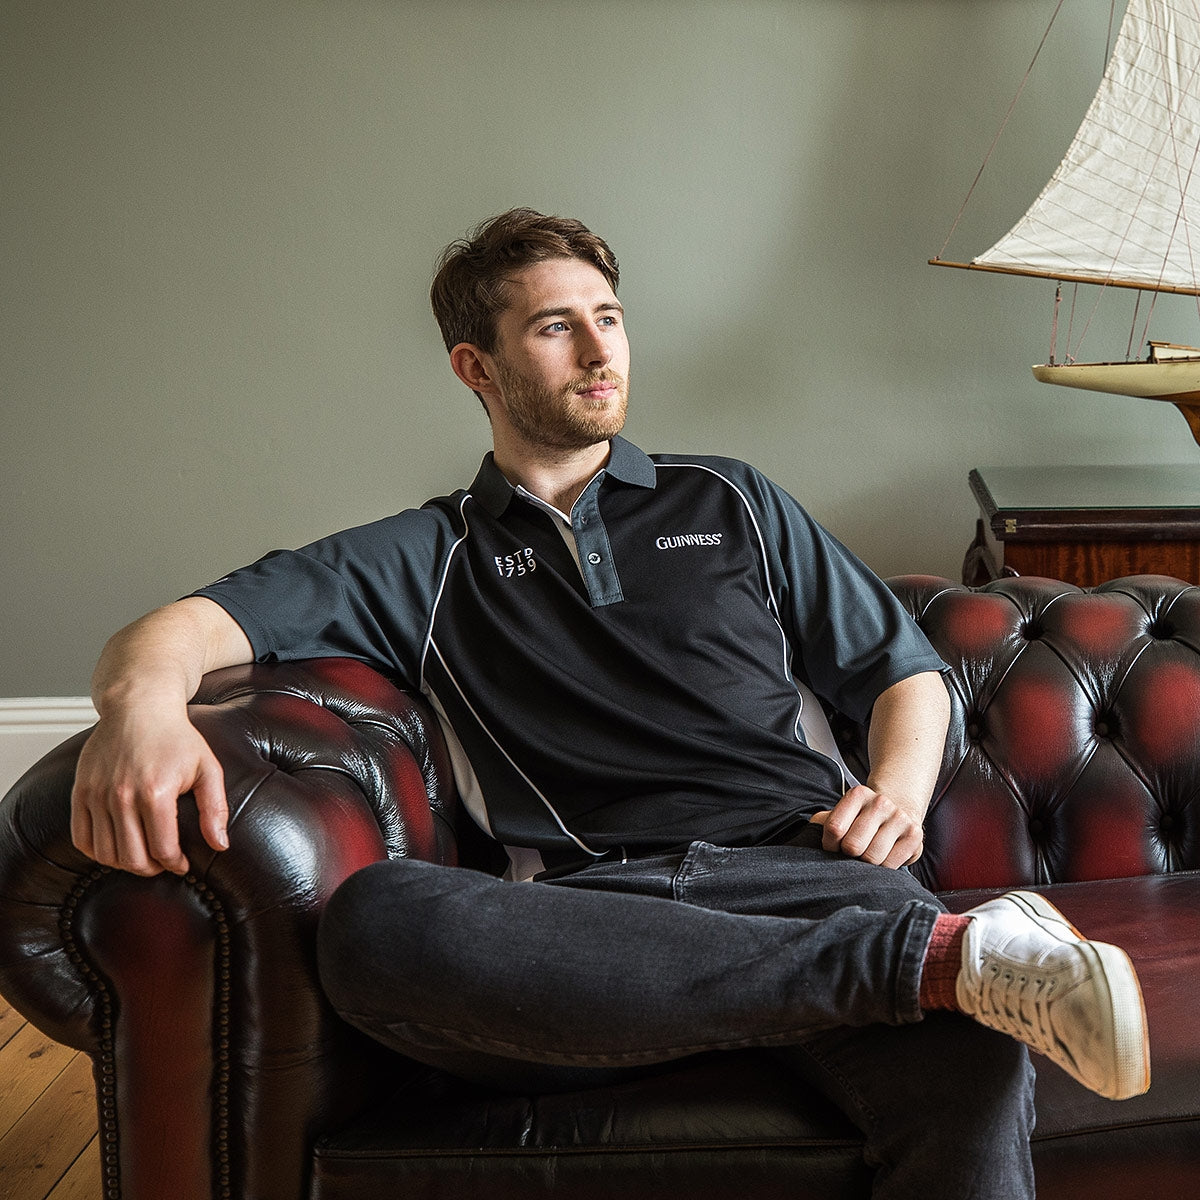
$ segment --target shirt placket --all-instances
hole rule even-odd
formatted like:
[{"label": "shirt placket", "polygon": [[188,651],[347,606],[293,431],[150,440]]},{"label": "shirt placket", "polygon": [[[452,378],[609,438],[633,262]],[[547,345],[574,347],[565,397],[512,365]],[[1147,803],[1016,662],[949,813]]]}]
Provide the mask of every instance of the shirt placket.
[{"label": "shirt placket", "polygon": [[600,513],[599,494],[604,477],[601,473],[588,487],[575,503],[571,513],[572,529],[579,555],[580,568],[591,605],[597,607],[623,601],[624,597],[613,559],[608,533]]}]

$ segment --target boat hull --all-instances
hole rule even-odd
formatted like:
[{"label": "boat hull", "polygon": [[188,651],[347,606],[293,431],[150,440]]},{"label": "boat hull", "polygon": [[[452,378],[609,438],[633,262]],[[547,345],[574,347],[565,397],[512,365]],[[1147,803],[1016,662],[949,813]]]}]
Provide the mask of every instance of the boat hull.
[{"label": "boat hull", "polygon": [[1032,368],[1034,377],[1041,382],[1096,391],[1171,402],[1200,403],[1200,357],[1155,362],[1151,361],[1116,363],[1078,363],[1037,365]]},{"label": "boat hull", "polygon": [[1174,404],[1186,421],[1196,443],[1200,446],[1200,357],[1180,357],[1136,362],[1112,363],[1080,363],[1035,365],[1032,369],[1036,380],[1057,385],[1168,402]]}]

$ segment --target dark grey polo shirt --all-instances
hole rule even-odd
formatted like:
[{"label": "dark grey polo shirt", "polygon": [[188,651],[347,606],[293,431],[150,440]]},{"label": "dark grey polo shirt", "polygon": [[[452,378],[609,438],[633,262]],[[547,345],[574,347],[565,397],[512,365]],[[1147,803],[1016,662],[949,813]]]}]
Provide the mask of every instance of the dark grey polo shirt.
[{"label": "dark grey polo shirt", "polygon": [[849,785],[839,764],[808,746],[802,729],[802,683],[855,719],[864,718],[882,690],[910,675],[944,666],[886,586],[779,488],[745,463],[712,457],[648,455],[617,437],[608,466],[589,483],[566,522],[511,486],[488,455],[470,488],[297,550],[276,552],[198,592],[222,605],[246,631],[258,661],[344,655],[374,663],[430,698],[449,736],[458,786],[475,819],[504,845],[538,850],[546,860],[673,847],[697,838],[734,845],[768,839],[835,801]]}]

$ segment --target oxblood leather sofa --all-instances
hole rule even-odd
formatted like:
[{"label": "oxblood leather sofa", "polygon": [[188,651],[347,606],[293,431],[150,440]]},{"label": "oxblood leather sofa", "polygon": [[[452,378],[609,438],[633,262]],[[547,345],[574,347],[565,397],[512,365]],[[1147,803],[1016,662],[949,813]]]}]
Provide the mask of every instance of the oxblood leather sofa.
[{"label": "oxblood leather sofa", "polygon": [[[442,741],[422,704],[358,662],[330,661],[220,671],[205,679],[192,716],[224,762],[233,815],[231,850],[217,856],[205,848],[184,800],[185,843],[194,874],[146,880],[95,866],[70,846],[67,799],[81,734],[37,764],[0,804],[0,992],[43,1031],[94,1056],[106,1200],[429,1198],[801,1198],[866,1197],[871,1186],[854,1131],[839,1113],[754,1052],[718,1054],[673,1065],[642,1081],[567,1095],[517,1096],[482,1092],[431,1073],[373,1045],[332,1014],[316,983],[313,934],[324,900],[350,871],[388,854],[485,865],[484,845],[459,812]],[[1141,972],[1151,1032],[1153,1083],[1148,1095],[1118,1104],[1094,1097],[1049,1064],[1039,1063],[1035,1160],[1043,1200],[1196,1196],[1200,1178],[1200,589],[1157,576],[1114,581],[1087,593],[1052,580],[1006,579],[974,591],[940,579],[912,576],[891,582],[951,667],[954,716],[918,876],[959,909],[1011,884],[1043,888],[1080,927],[1126,946]],[[861,762],[863,731],[833,719],[851,762]]]}]

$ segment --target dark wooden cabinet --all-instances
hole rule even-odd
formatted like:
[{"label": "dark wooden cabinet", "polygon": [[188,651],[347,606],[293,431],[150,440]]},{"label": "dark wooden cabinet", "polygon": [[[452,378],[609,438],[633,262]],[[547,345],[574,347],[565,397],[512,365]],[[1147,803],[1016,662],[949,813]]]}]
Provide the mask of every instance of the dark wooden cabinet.
[{"label": "dark wooden cabinet", "polygon": [[977,585],[1002,575],[1041,575],[1085,586],[1132,574],[1172,575],[1200,585],[1200,463],[1153,466],[1089,466],[977,469],[970,472],[969,483],[980,510],[976,538],[968,550],[963,566],[963,582]]}]

